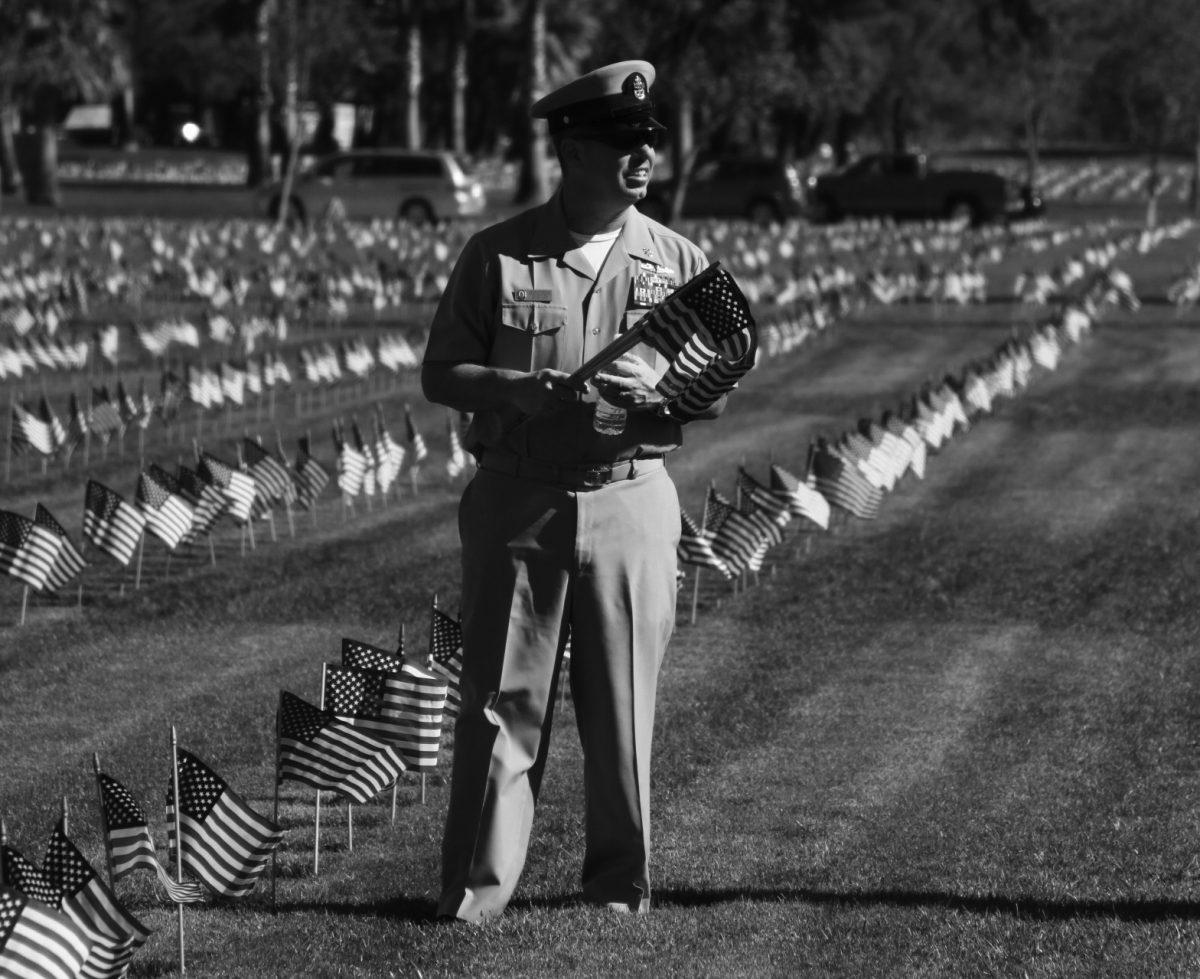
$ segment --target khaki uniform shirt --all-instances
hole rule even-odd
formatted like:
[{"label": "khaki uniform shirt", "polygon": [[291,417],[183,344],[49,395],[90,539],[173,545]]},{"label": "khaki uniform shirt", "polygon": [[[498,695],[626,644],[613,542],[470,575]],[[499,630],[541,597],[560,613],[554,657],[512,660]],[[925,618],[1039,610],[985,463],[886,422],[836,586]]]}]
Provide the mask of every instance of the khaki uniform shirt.
[{"label": "khaki uniform shirt", "polygon": [[[424,358],[426,364],[472,363],[529,372],[549,367],[571,373],[630,326],[665,296],[709,265],[697,245],[632,209],[597,276],[568,231],[558,194],[549,201],[478,233],[467,242],[452,273],[433,320]],[[683,441],[678,421],[649,412],[630,412],[623,435],[606,436],[593,432],[594,389],[581,398],[513,424],[516,415],[492,411],[475,413],[464,444],[477,456],[489,447],[560,465],[602,463],[671,451]],[[661,372],[667,365],[652,348],[640,344],[633,351]]]}]

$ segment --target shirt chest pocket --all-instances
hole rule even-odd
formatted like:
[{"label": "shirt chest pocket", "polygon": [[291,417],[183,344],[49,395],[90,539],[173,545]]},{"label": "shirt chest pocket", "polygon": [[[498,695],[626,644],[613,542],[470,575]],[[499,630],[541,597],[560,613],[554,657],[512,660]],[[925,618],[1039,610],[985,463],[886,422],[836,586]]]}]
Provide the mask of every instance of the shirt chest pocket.
[{"label": "shirt chest pocket", "polygon": [[567,312],[565,306],[557,306],[541,303],[511,303],[501,305],[499,323],[488,366],[525,371],[532,371],[558,366],[556,354],[561,332],[566,324]]}]

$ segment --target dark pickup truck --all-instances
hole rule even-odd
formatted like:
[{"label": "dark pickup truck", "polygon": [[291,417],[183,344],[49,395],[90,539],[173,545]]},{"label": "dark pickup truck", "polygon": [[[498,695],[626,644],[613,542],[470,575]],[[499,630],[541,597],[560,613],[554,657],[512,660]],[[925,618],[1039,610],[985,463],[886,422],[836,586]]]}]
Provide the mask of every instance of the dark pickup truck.
[{"label": "dark pickup truck", "polygon": [[964,219],[975,225],[998,219],[1031,216],[1041,212],[1041,202],[1036,196],[997,174],[981,170],[931,168],[924,154],[874,154],[863,157],[840,170],[807,178],[806,193],[809,213],[814,220],[835,221],[844,216],[886,216],[898,218],[933,218]]}]

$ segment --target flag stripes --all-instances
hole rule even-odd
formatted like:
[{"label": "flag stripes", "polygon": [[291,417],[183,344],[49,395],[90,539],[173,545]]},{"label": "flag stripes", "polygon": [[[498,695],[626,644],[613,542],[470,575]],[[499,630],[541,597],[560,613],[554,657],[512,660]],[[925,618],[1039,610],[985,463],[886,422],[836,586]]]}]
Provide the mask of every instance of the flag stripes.
[{"label": "flag stripes", "polygon": [[137,508],[128,503],[118,494],[93,479],[88,482],[85,495],[83,526],[84,536],[96,546],[107,553],[123,565],[128,565],[142,537],[146,522],[145,517]]}]

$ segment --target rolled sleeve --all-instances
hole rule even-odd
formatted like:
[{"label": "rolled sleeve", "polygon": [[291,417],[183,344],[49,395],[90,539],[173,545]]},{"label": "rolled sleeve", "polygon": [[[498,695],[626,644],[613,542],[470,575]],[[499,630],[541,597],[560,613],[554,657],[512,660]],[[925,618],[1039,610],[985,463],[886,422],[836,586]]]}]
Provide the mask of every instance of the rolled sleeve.
[{"label": "rolled sleeve", "polygon": [[492,266],[494,261],[479,234],[468,240],[452,271],[431,324],[423,360],[424,364],[487,363],[493,342],[494,326],[494,312],[497,307],[496,291]]}]

